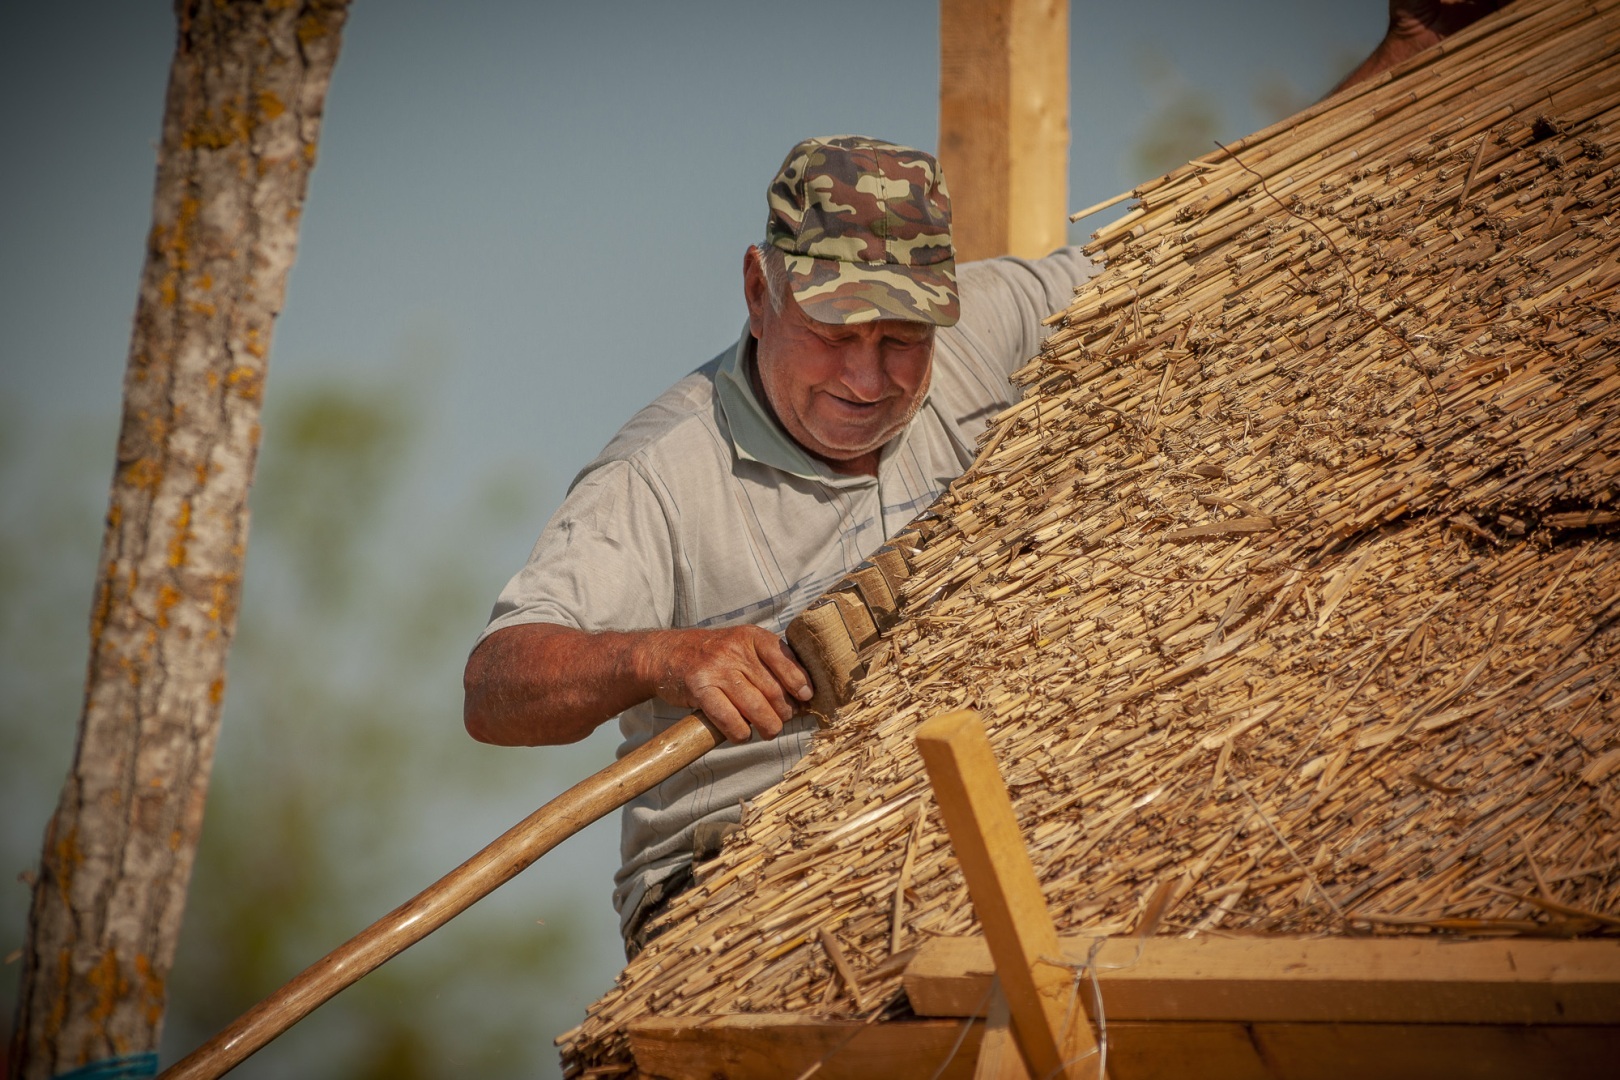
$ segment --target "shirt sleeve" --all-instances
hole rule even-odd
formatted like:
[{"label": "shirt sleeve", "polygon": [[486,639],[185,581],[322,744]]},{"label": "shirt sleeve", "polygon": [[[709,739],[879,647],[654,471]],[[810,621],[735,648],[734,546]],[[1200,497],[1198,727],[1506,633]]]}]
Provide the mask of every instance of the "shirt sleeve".
[{"label": "shirt sleeve", "polygon": [[[965,264],[958,271],[963,316],[955,326],[939,331],[930,401],[965,449],[972,446],[988,420],[1018,398],[1009,377],[1037,354],[1050,331],[1041,321],[1070,304],[1075,288],[1097,271],[1078,247],[1069,247],[1038,260],[1000,258]],[[964,449],[970,460],[973,451]]]},{"label": "shirt sleeve", "polygon": [[675,589],[673,549],[667,516],[651,487],[632,463],[617,459],[594,468],[577,480],[560,508],[546,524],[526,563],[501,592],[480,641],[505,626],[539,622],[552,623],[591,632],[669,627],[673,618]]},{"label": "shirt sleeve", "polygon": [[995,365],[1003,381],[1037,354],[1050,329],[1041,321],[1071,304],[1075,289],[1098,270],[1078,247],[1064,247],[1037,261],[1005,257],[965,264],[959,271],[963,310],[959,325],[961,340],[967,351]]}]

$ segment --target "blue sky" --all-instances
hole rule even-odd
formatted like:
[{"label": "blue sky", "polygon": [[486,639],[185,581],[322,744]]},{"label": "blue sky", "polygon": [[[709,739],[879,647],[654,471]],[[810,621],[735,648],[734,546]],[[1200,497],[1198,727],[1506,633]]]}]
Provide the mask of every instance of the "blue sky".
[{"label": "blue sky", "polygon": [[[744,248],[762,232],[765,185],[789,146],[804,135],[859,132],[931,149],[937,134],[937,4],[929,0],[825,0],[818,4],[701,0],[685,3],[362,0],[353,8],[331,95],[287,302],[275,332],[267,393],[327,375],[381,387],[413,380],[429,395],[403,512],[426,523],[450,516],[468,491],[497,479],[518,491],[527,523],[497,536],[466,536],[489,601],[517,567],[572,476],[639,405],[734,340],[743,320],[739,271]],[[0,180],[0,423],[28,416],[32,430],[82,430],[89,471],[23,448],[11,484],[72,486],[96,507],[111,471],[121,381],[143,247],[173,27],[171,5],[148,0],[13,6],[0,47],[0,107],[8,149]],[[1258,98],[1316,99],[1382,34],[1385,0],[1145,0],[1111,5],[1072,0],[1071,207],[1093,204],[1142,180],[1131,150],[1177,104],[1203,103],[1222,139],[1239,137],[1273,119]],[[545,877],[599,905],[602,972],[580,1009],[612,978],[611,828],[555,855]],[[9,570],[24,582],[56,575],[80,580],[86,620],[100,514],[90,510],[76,522],[83,542],[24,554]],[[54,791],[70,755],[77,696],[66,692],[50,715],[4,714],[4,722],[41,729],[38,788]],[[20,835],[39,836],[51,804],[13,795],[5,810]],[[468,645],[487,615],[487,602],[446,613]],[[609,759],[615,738],[604,730],[581,751],[580,772]],[[65,663],[83,665],[83,635],[63,644]],[[512,792],[514,822],[543,791]],[[493,833],[482,818],[468,825],[480,844]],[[452,680],[463,652],[442,658]],[[1106,219],[1076,226],[1073,240]],[[377,914],[404,897],[381,897]]]}]

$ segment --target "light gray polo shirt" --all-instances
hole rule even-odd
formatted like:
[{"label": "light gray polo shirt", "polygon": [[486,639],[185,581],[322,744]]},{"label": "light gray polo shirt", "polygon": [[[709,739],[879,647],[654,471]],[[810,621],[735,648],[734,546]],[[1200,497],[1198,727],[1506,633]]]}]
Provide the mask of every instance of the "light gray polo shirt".
[{"label": "light gray polo shirt", "polygon": [[[916,517],[973,461],[976,439],[989,419],[1017,398],[1007,377],[1040,349],[1045,315],[1068,305],[1075,287],[1095,271],[1077,247],[1037,260],[996,259],[960,266],[961,319],[937,334],[930,391],[910,425],[882,449],[877,478],[836,474],[793,442],[757,401],[749,385],[753,338],[745,331],[738,343],[686,377],[633,417],[579,474],[524,565],[503,590],[482,637],[519,623],[548,622],[588,631],[719,627],[754,623],[780,634],[795,615]],[[741,803],[773,785],[806,751],[814,719],[797,717],[776,740],[725,745],[624,807],[614,901],[624,924],[648,887],[691,859],[692,829],[702,821],[738,821]],[[621,714],[621,756],[685,715],[686,711],[655,698]]]}]

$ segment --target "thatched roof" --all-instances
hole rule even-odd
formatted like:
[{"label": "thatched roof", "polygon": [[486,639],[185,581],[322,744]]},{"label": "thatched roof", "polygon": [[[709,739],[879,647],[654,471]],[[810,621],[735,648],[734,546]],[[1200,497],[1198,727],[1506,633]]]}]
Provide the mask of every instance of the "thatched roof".
[{"label": "thatched roof", "polygon": [[636,1016],[778,1011],[856,1015],[817,935],[830,931],[860,975],[868,1009],[903,1008],[895,961],[928,935],[973,933],[975,918],[912,742],[917,723],[948,708],[981,709],[1060,932],[1115,933],[1133,929],[1152,895],[1167,899],[1158,933],[1612,933],[1620,898],[1620,298],[1620,3],[1524,0],[1405,68],[1137,189],[1140,205],[1096,240],[1109,265],[1062,316],[1042,355],[1020,374],[1028,395],[993,426],[980,459],[920,523],[900,622],[864,651],[869,674],[806,759],[746,814],[746,827],[669,912],[667,928],[562,1044],[571,1074],[630,1069],[623,1028]]}]

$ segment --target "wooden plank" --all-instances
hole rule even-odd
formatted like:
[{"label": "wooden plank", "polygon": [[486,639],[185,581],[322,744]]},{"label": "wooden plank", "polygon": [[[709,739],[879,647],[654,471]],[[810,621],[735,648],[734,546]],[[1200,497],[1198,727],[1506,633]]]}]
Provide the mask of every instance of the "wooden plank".
[{"label": "wooden plank", "polygon": [[1057,935],[1022,837],[1009,796],[978,715],[969,709],[937,715],[918,727],[916,741],[959,864],[1010,1010],[1014,1036],[1032,1075],[1044,1077],[1092,1075],[1065,1063],[1095,1048],[1086,1016],[1071,993],[1074,971],[1061,962]]},{"label": "wooden plank", "polygon": [[[1439,1076],[1454,1080],[1523,1080],[1528,1077],[1555,1077],[1561,1080],[1600,1080],[1613,1077],[1620,1057],[1620,1026],[1421,1024],[1254,1024],[1245,1026],[1259,1062],[1267,1071],[1247,1075],[1306,1080],[1430,1080]],[[1134,1033],[1120,1035],[1121,1054],[1110,1062],[1122,1060],[1128,1047],[1143,1056],[1149,1070],[1162,1069],[1160,1047],[1153,1045],[1172,1024],[1140,1023],[1144,1045],[1134,1045]],[[1172,1074],[1152,1071],[1131,1072],[1133,1062],[1125,1058],[1117,1078]],[[1200,1067],[1188,1075],[1213,1076]]]},{"label": "wooden plank", "polygon": [[[1320,939],[1199,937],[1195,938],[1109,939],[1098,954],[1098,978],[1107,1018],[1139,1020],[1189,1020],[1620,1024],[1620,940],[1561,941],[1536,939],[1453,941],[1431,938]],[[983,937],[929,939],[907,968],[904,983],[914,1011],[923,1016],[960,1016],[981,1013],[995,965]],[[1094,938],[1065,938],[1062,954],[1076,963],[1085,959]]]},{"label": "wooden plank", "polygon": [[851,1020],[830,1020],[792,1013],[682,1018],[644,1018],[631,1024],[627,1036],[640,1075],[678,1080],[711,1080],[715,1077],[791,1080],[819,1062],[815,1080],[959,1080],[971,1080],[983,1029],[982,1021],[926,1020],[867,1024]]},{"label": "wooden plank", "polygon": [[959,261],[1009,254],[1036,258],[1065,243],[1067,234],[1068,86],[1068,0],[941,0],[941,79],[939,156],[953,197],[953,235]]},{"label": "wooden plank", "polygon": [[[1164,1080],[1169,1077],[1196,1077],[1200,1080],[1423,1080],[1438,1076],[1488,1080],[1558,1077],[1562,1080],[1607,1080],[1620,1056],[1620,1025],[1526,1025],[1150,1022],[1109,1019],[1106,1024],[1108,1071],[1112,1080]],[[799,1015],[730,1015],[687,1018],[646,1018],[631,1024],[628,1034],[640,1077],[664,1080],[790,1080],[820,1061],[815,1080],[971,1080],[983,1043],[985,1022],[935,1019],[872,1024]]]}]

